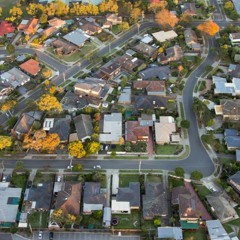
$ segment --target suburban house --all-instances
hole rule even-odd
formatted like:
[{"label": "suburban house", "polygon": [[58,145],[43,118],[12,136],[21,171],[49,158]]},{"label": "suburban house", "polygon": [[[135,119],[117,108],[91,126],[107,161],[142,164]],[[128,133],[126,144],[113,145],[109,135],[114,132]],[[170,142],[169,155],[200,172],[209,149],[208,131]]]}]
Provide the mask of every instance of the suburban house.
[{"label": "suburban house", "polygon": [[179,205],[179,196],[182,195],[190,195],[190,193],[185,186],[177,186],[179,187],[174,187],[172,190],[172,205]]},{"label": "suburban house", "polygon": [[102,210],[103,210],[103,208],[107,206],[107,194],[106,190],[101,188],[99,182],[85,182],[83,188],[83,214],[90,215],[88,214],[92,214],[93,211]]},{"label": "suburban house", "polygon": [[237,204],[233,202],[231,198],[229,197],[225,191],[221,191],[223,192],[215,192],[210,194],[206,196],[207,200],[211,207],[212,213],[222,222],[220,223],[225,223],[232,220],[240,218],[234,208]]},{"label": "suburban house", "polygon": [[95,23],[87,22],[83,24],[80,23],[80,29],[85,33],[88,35],[92,36],[93,35],[98,34],[102,32],[102,28],[98,26]]},{"label": "suburban house", "polygon": [[227,82],[227,79],[225,78],[220,77],[216,76],[212,76],[212,79],[215,86],[214,90],[214,94],[229,94],[233,96],[240,95],[240,78],[232,78],[232,83]]},{"label": "suburban house", "polygon": [[165,109],[167,106],[167,98],[158,96],[140,95],[136,95],[135,97],[135,101],[136,109],[140,110],[139,111],[143,110],[152,109]]},{"label": "suburban house", "polygon": [[192,16],[196,16],[197,14],[195,3],[191,2],[192,3],[186,2],[188,3],[183,3],[185,4],[181,5],[181,10],[182,14],[187,14]]},{"label": "suburban house", "polygon": [[117,15],[118,14],[112,13],[110,13],[106,15],[106,22],[104,23],[102,27],[105,28],[109,28],[113,26],[114,25],[121,24],[122,22],[122,17]]},{"label": "suburban house", "polygon": [[237,149],[236,152],[236,162],[240,162],[240,150]]},{"label": "suburban house", "polygon": [[196,197],[189,194],[181,194],[178,196],[179,200],[179,211],[181,227],[183,229],[198,229],[199,225],[199,219],[201,215],[201,214],[196,207]]},{"label": "suburban house", "polygon": [[232,45],[239,45],[240,43],[240,33],[231,33],[229,34],[229,38],[230,40]]},{"label": "suburban house", "polygon": [[79,47],[82,47],[85,43],[88,39],[89,41],[90,36],[86,35],[88,34],[82,33],[84,32],[80,29],[77,29],[69,33],[64,36],[63,35],[63,39],[64,39],[73,44]]},{"label": "suburban house", "polygon": [[55,209],[62,209],[64,214],[70,214],[76,216],[80,215],[80,211],[81,197],[82,187],[81,183],[75,182],[70,182],[66,181],[68,182],[55,182],[54,187],[54,193],[56,197],[54,204]]},{"label": "suburban house", "polygon": [[13,69],[8,70],[8,71],[1,74],[1,77],[2,83],[6,83],[4,82],[10,83],[13,88],[15,88],[19,86],[21,86],[30,81],[30,77],[17,68],[15,67],[11,68]]},{"label": "suburban house", "polygon": [[238,172],[228,178],[228,182],[239,194],[240,192],[240,171],[238,171]]},{"label": "suburban house", "polygon": [[122,137],[122,114],[120,113],[113,113],[109,114],[105,114],[103,120],[103,126],[101,130],[100,128],[99,141],[100,143],[111,144],[118,144],[120,140]]},{"label": "suburban house", "polygon": [[0,193],[1,191],[0,198],[0,210],[1,208],[0,215],[0,226],[3,227],[10,227],[14,225],[16,223],[17,219],[19,204],[21,197],[22,189],[20,188],[14,188],[2,186],[0,186]]},{"label": "suburban house", "polygon": [[66,23],[66,21],[55,17],[51,19],[48,21],[49,26],[53,27],[57,29],[59,29],[63,27],[64,27],[64,26]]},{"label": "suburban house", "polygon": [[41,35],[42,35],[47,38],[48,37],[52,36],[54,34],[59,30],[54,27],[50,26],[48,26],[48,27],[42,30]]},{"label": "suburban house", "polygon": [[121,93],[118,100],[118,104],[127,105],[131,104],[131,87],[126,87],[122,89],[121,92]]},{"label": "suburban house", "polygon": [[189,28],[184,31],[184,33],[185,41],[187,46],[191,49],[195,51],[201,51],[201,46],[199,42],[198,41],[196,33],[190,28]]},{"label": "suburban house", "polygon": [[183,233],[181,228],[179,227],[158,227],[157,230],[157,239],[168,239],[179,240],[183,240]]},{"label": "suburban house", "polygon": [[[154,39],[152,35],[148,34],[144,34],[144,35],[140,40],[141,42],[147,44],[151,44],[152,43]],[[154,48],[154,45],[153,46]]]},{"label": "suburban house", "polygon": [[140,59],[139,59],[136,57],[134,57],[125,53],[124,55],[120,56],[115,58],[114,61],[118,63],[121,67],[123,69],[130,72],[134,71],[136,68],[140,68],[144,63],[144,61]]},{"label": "suburban house", "polygon": [[[98,5],[103,1],[101,0],[81,0],[81,3],[84,4],[88,4],[90,3],[94,5]],[[62,2],[68,5],[74,3],[78,2],[80,1],[72,0],[62,0]],[[50,3],[54,0],[38,0],[39,3],[44,4]]]},{"label": "suburban house", "polygon": [[140,121],[126,121],[125,126],[125,141],[128,142],[136,143],[140,141],[143,142],[148,142],[149,137],[150,133],[149,126],[141,126],[139,122]]},{"label": "suburban house", "polygon": [[206,221],[207,231],[208,229],[208,234],[210,238],[210,240],[231,240],[234,238],[230,238],[220,221],[218,219],[216,220],[212,220]]},{"label": "suburban house", "polygon": [[53,190],[54,183],[52,182],[45,182],[39,184],[35,187],[29,188],[26,189],[24,196],[24,204],[26,212],[28,212],[32,210],[39,211],[37,210],[45,211],[49,211],[51,206]]},{"label": "suburban house", "polygon": [[18,30],[22,30],[24,33],[24,34],[28,35],[32,35],[37,31],[39,24],[38,25],[39,21],[39,20],[35,18],[31,18],[30,20],[21,20],[23,21],[19,24],[18,29]]},{"label": "suburban house", "polygon": [[169,79],[170,73],[170,68],[167,66],[156,66],[154,67],[149,67],[145,69],[139,73],[139,77],[143,80],[147,80],[159,78],[157,79],[161,80],[165,80]]},{"label": "suburban house", "polygon": [[73,134],[75,135],[77,134],[76,139],[73,140],[80,140],[84,142],[88,139],[91,139],[92,134],[94,133],[91,116],[86,114],[81,114],[73,118],[74,123],[76,131],[76,134],[75,133],[70,134],[70,140],[72,136],[73,138]]},{"label": "suburban house", "polygon": [[41,70],[41,67],[39,62],[33,59],[30,59],[25,62],[19,65],[19,66],[23,71],[32,76],[36,76]]},{"label": "suburban house", "polygon": [[229,64],[228,70],[228,74],[230,78],[240,78],[240,64]]},{"label": "suburban house", "polygon": [[6,21],[2,21],[0,25],[0,37],[2,37],[12,33],[14,33],[15,29],[15,27],[11,25],[13,24]]},{"label": "suburban house", "polygon": [[133,88],[139,90],[145,90],[147,94],[148,95],[165,96],[166,96],[166,94],[165,81],[134,81],[133,84]]},{"label": "suburban house", "polygon": [[86,96],[80,96],[71,92],[72,91],[68,91],[64,96],[60,102],[63,109],[69,112],[75,112],[82,109],[86,108],[88,106],[95,108],[99,108],[101,105],[101,100],[99,99]]},{"label": "suburban house", "polygon": [[105,100],[109,92],[110,88],[103,79],[93,78],[84,78],[86,79],[82,79],[78,80],[74,86],[74,93],[78,95],[83,95],[91,97],[99,98]]},{"label": "suburban house", "polygon": [[130,214],[132,209],[140,209],[141,204],[140,197],[140,183],[138,182],[130,182],[128,187],[122,188],[118,188],[118,192],[116,196],[117,197],[112,197],[111,205],[111,209],[113,214],[118,214],[125,213]]},{"label": "suburban house", "polygon": [[78,47],[60,38],[55,40],[50,43],[50,46],[54,48],[54,52],[58,55],[70,55],[77,51],[78,49]]},{"label": "suburban house", "polygon": [[224,134],[225,138],[224,136],[224,139],[227,146],[227,149],[230,151],[234,151],[238,148],[240,148],[240,137],[238,133],[238,130],[234,129],[225,129]]},{"label": "suburban house", "polygon": [[177,37],[178,36],[176,32],[173,30],[169,30],[171,31],[161,31],[153,33],[152,34],[154,38],[158,41],[162,43],[162,42],[169,41]]},{"label": "suburban house", "polygon": [[32,112],[24,113],[23,113],[14,126],[12,130],[11,128],[11,133],[13,137],[19,140],[22,140],[25,135],[30,133],[34,124],[35,121],[39,121],[42,119],[43,113],[44,112],[38,111],[30,111]]},{"label": "suburban house", "polygon": [[70,129],[71,117],[70,115],[66,115],[66,117],[64,118],[45,118],[44,121],[43,126],[43,130],[44,130],[50,133],[54,133],[58,134],[60,139],[61,143],[66,143],[68,142]]},{"label": "suburban house", "polygon": [[117,63],[113,61],[109,61],[111,62],[108,62],[102,66],[101,66],[99,70],[100,70],[100,77],[106,80],[112,80],[119,74],[121,70],[121,66]]},{"label": "suburban house", "polygon": [[151,60],[155,60],[157,57],[158,53],[158,49],[153,47],[152,46],[142,42],[139,42],[138,44],[133,47],[133,50],[139,53],[140,54],[141,54],[146,58],[150,59]]},{"label": "suburban house", "polygon": [[4,100],[14,89],[10,83],[6,82],[4,82],[0,81],[0,100]]},{"label": "suburban house", "polygon": [[158,55],[158,62],[162,64],[167,64],[172,61],[177,61],[179,60],[184,56],[182,48],[178,45],[175,45],[175,46],[168,48],[165,50],[165,53],[162,53]]},{"label": "suburban house", "polygon": [[232,0],[232,1],[234,5],[234,7],[237,13],[240,15],[240,2],[237,0]]},{"label": "suburban house", "polygon": [[158,183],[146,182],[145,185],[145,193],[142,197],[143,214],[143,218],[146,220],[151,220],[158,216],[164,217],[168,215],[168,201],[167,194],[165,191],[162,183]]},{"label": "suburban house", "polygon": [[176,133],[176,124],[174,118],[170,116],[160,116],[159,118],[159,122],[155,122],[155,135],[156,143],[162,145],[166,143],[168,144],[171,143],[178,143],[180,140],[179,134]]},{"label": "suburban house", "polygon": [[223,99],[221,100],[220,101],[220,105],[216,105],[214,106],[215,110],[215,114],[217,115],[221,115],[223,117],[223,121],[234,122],[239,121],[240,119],[240,99]]}]

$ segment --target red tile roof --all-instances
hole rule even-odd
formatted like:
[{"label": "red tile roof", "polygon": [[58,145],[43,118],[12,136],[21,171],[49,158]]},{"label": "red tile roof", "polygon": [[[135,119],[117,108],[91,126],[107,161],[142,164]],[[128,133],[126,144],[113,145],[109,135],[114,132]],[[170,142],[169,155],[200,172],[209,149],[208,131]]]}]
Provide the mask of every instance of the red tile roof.
[{"label": "red tile roof", "polygon": [[0,36],[3,36],[10,33],[13,33],[15,29],[12,25],[12,23],[9,23],[5,21],[2,21],[0,25]]},{"label": "red tile roof", "polygon": [[126,124],[125,128],[126,132],[126,141],[132,142],[143,141],[148,141],[149,133],[149,126],[140,126],[138,121],[127,121]]},{"label": "red tile roof", "polygon": [[33,19],[29,20],[28,25],[27,23],[26,27],[24,27],[23,31],[25,32],[23,33],[30,35],[30,34],[34,34],[37,29],[38,23],[39,20],[35,18],[31,18]]},{"label": "red tile roof", "polygon": [[37,61],[33,59],[29,59],[29,60],[21,64],[19,67],[26,72],[34,76],[38,74],[37,73],[41,70],[41,68],[38,61]]}]

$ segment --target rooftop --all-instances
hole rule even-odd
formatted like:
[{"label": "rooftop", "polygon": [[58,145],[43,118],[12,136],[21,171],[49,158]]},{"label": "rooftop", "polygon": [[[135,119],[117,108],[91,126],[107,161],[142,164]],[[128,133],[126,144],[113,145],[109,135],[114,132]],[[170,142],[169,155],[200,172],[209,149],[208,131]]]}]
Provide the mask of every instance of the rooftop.
[{"label": "rooftop", "polygon": [[178,36],[176,32],[173,30],[169,30],[171,31],[161,31],[153,33],[152,34],[155,39],[160,42],[165,42],[165,41],[173,39]]},{"label": "rooftop", "polygon": [[63,38],[68,41],[78,46],[82,46],[85,42],[87,40],[91,37],[83,33],[80,29],[77,29],[65,35]]},{"label": "rooftop", "polygon": [[30,59],[25,62],[19,65],[20,68],[26,72],[33,76],[36,76],[41,69],[40,64],[39,62],[33,59]]}]

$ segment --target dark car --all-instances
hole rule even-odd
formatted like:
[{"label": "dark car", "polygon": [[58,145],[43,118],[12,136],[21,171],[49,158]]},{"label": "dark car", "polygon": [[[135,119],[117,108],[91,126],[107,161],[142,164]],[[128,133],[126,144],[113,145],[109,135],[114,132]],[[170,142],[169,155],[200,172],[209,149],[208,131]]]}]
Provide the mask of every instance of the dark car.
[{"label": "dark car", "polygon": [[27,184],[27,188],[31,188],[32,186],[32,181],[28,181]]},{"label": "dark car", "polygon": [[53,240],[54,234],[55,233],[51,232],[49,234],[49,240]]}]

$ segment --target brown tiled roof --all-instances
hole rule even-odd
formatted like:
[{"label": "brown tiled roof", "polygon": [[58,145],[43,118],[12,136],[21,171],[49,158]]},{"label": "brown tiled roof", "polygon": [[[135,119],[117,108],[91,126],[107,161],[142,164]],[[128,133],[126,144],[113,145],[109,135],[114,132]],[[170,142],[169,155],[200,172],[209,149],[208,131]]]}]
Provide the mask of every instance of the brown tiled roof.
[{"label": "brown tiled roof", "polygon": [[173,205],[178,204],[179,204],[179,195],[182,194],[190,194],[190,193],[187,189],[186,187],[182,186],[177,186],[179,187],[174,187],[172,190],[172,203]]},{"label": "brown tiled roof", "polygon": [[165,82],[163,81],[134,81],[134,88],[139,89],[145,89],[150,92],[164,92],[165,90]]},{"label": "brown tiled roof", "polygon": [[55,18],[52,19],[48,21],[48,22],[50,26],[58,28],[64,25],[65,23],[65,21],[55,17]]},{"label": "brown tiled roof", "polygon": [[47,37],[51,35],[57,31],[58,30],[54,27],[51,26],[49,27],[45,29],[44,28],[43,35],[45,35]]},{"label": "brown tiled roof", "polygon": [[180,194],[179,197],[179,210],[180,218],[198,218],[200,215],[196,208],[196,197],[189,194]]},{"label": "brown tiled roof", "polygon": [[220,103],[222,106],[223,115],[240,115],[240,99],[235,100],[229,99],[225,100],[220,100]]},{"label": "brown tiled roof", "polygon": [[138,121],[127,121],[125,127],[126,134],[125,132],[126,141],[135,142],[143,140],[147,140],[149,136],[149,127],[147,126],[140,126]]},{"label": "brown tiled roof", "polygon": [[37,75],[37,74],[41,69],[39,62],[33,59],[29,59],[29,60],[25,62],[18,66],[21,68],[21,69],[30,74],[34,76]]},{"label": "brown tiled roof", "polygon": [[100,27],[95,25],[91,23],[87,23],[83,25],[80,27],[83,31],[89,31],[93,33],[95,33],[99,31],[100,30],[102,29]]}]

